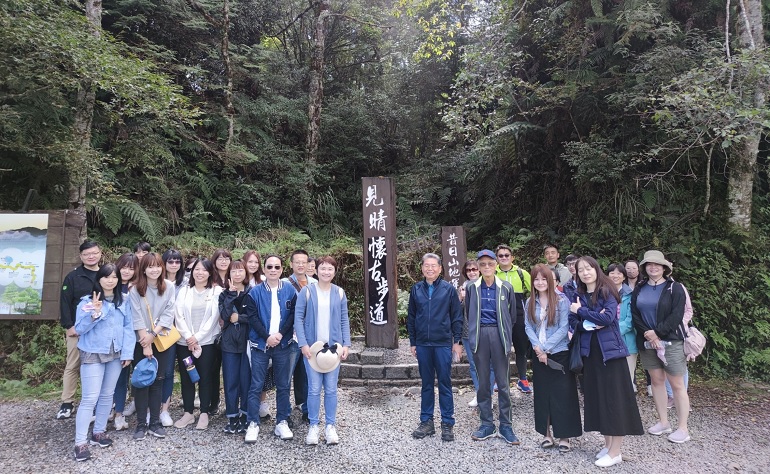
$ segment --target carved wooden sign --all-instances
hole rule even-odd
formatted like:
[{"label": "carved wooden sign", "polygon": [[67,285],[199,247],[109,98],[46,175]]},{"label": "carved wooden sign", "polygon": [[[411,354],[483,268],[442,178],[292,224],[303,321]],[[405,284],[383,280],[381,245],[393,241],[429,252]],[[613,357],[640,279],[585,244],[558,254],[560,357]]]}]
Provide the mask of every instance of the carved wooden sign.
[{"label": "carved wooden sign", "polygon": [[457,289],[464,283],[465,279],[462,273],[462,269],[465,264],[467,251],[466,246],[465,232],[463,226],[451,226],[447,227],[442,227],[441,237],[443,273],[443,278],[450,283]]}]

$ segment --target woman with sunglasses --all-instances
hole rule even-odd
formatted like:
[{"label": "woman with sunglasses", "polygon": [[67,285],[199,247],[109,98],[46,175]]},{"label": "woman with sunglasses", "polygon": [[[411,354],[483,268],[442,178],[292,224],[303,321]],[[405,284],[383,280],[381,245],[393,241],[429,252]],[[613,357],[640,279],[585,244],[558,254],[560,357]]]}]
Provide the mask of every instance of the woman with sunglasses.
[{"label": "woman with sunglasses", "polygon": [[[468,407],[478,407],[478,402],[476,392],[478,392],[479,386],[475,363],[470,352],[470,342],[468,336],[468,316],[466,311],[464,311],[463,337],[462,342],[469,364],[470,375],[474,388],[474,398],[468,402]],[[458,289],[460,301],[464,302],[468,286],[474,282],[479,278],[480,274],[477,260],[473,259],[468,259],[462,269],[462,273],[466,280]],[[494,386],[494,376],[491,370],[491,386]],[[465,310],[465,305],[462,306]]]},{"label": "woman with sunglasses", "polygon": [[[176,344],[174,344],[165,352],[168,352],[168,364],[166,368],[166,376],[163,387],[162,394],[163,403],[161,407],[160,419],[161,423],[164,427],[170,427],[174,423],[169,413],[170,402],[173,391],[174,381],[174,374],[176,363]],[[172,281],[178,294],[180,288],[188,283],[185,273],[182,269],[183,258],[180,252],[175,249],[168,249],[162,255],[162,259],[165,267],[167,280]]]}]

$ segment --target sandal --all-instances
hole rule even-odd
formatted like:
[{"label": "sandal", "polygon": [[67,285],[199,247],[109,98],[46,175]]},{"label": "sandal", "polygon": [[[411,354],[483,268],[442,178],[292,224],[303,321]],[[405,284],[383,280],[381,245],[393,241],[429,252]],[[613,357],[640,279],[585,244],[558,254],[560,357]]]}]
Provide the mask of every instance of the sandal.
[{"label": "sandal", "polygon": [[546,438],[540,443],[540,447],[544,449],[552,448],[555,444],[552,438]]},{"label": "sandal", "polygon": [[559,453],[562,454],[567,453],[571,451],[571,445],[568,443],[564,443],[560,442],[558,448]]}]

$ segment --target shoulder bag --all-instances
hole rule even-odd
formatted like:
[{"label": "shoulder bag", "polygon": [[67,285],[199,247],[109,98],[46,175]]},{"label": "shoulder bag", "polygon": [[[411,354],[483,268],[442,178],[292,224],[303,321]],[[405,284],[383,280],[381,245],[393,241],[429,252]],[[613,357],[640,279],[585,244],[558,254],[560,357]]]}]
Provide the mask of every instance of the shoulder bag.
[{"label": "shoulder bag", "polygon": [[[181,335],[173,323],[168,330],[162,333],[158,333],[154,339],[153,343],[155,347],[159,352],[163,352],[167,350],[181,338]],[[146,297],[143,297],[147,309],[150,325],[150,329],[154,328],[152,315],[149,304]]]}]

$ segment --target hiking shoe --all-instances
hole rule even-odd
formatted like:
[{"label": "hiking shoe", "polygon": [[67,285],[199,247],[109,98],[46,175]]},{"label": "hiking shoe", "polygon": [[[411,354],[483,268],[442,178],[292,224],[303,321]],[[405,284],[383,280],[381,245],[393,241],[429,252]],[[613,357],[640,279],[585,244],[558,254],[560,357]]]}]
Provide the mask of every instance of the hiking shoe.
[{"label": "hiking shoe", "polygon": [[227,434],[234,434],[238,431],[240,422],[238,416],[228,417],[228,422],[223,429],[223,432]]},{"label": "hiking shoe", "polygon": [[453,432],[453,425],[447,423],[441,422],[441,437],[442,441],[455,441],[455,436]]},{"label": "hiking shoe", "polygon": [[327,445],[335,445],[339,443],[339,437],[337,433],[335,425],[331,424],[330,425],[326,425],[325,430],[325,437]]},{"label": "hiking shoe", "polygon": [[691,437],[690,437],[688,432],[679,429],[672,433],[668,436],[668,440],[674,443],[681,444],[690,441]]},{"label": "hiking shoe", "polygon": [[259,408],[259,417],[262,418],[266,418],[270,417],[269,403],[265,401],[266,402],[261,402]]},{"label": "hiking shoe", "polygon": [[518,384],[517,382],[517,387],[521,392],[526,393],[532,393],[532,389],[530,385],[528,380],[519,380]]},{"label": "hiking shoe", "polygon": [[665,425],[660,422],[658,422],[647,430],[649,434],[656,435],[654,436],[659,436],[663,434],[670,433],[672,432],[670,425]]},{"label": "hiking shoe", "polygon": [[318,445],[319,441],[319,425],[310,425],[305,441],[306,445]]},{"label": "hiking shoe", "polygon": [[166,436],[166,431],[164,427],[158,422],[157,422],[149,426],[149,434],[157,438],[165,438]]},{"label": "hiking shoe", "polygon": [[113,440],[108,437],[103,431],[102,433],[94,433],[90,440],[90,444],[99,446],[102,448],[106,448],[112,446]]},{"label": "hiking shoe", "polygon": [[162,411],[160,414],[159,419],[163,427],[169,427],[173,426],[174,422],[171,417],[168,411]]},{"label": "hiking shoe", "polygon": [[259,431],[259,424],[253,421],[249,423],[249,424],[245,434],[245,443],[252,444],[257,442]]},{"label": "hiking shoe", "polygon": [[145,438],[147,430],[147,425],[143,423],[139,423],[136,428],[133,437],[134,440],[142,440]]},{"label": "hiking shoe", "polygon": [[[71,417],[74,410],[74,405],[71,403],[63,403],[60,408],[56,416],[57,420],[67,419]],[[90,459],[90,452],[89,457]]]},{"label": "hiking shoe", "polygon": [[428,436],[435,434],[435,427],[432,419],[428,421],[421,422],[417,428],[412,432],[412,436],[417,439],[422,439]]},{"label": "hiking shoe", "polygon": [[135,401],[132,400],[124,410],[123,413],[124,416],[127,417],[135,413],[136,411]]},{"label": "hiking shoe", "polygon": [[284,420],[277,424],[274,430],[274,434],[282,440],[289,440],[293,439],[293,434],[286,421]]},{"label": "hiking shoe", "polygon": [[514,433],[511,426],[500,426],[499,433],[500,437],[504,439],[508,444],[514,445],[518,445],[521,443]]},{"label": "hiking shoe", "polygon": [[473,399],[472,400],[468,402],[468,406],[473,408],[478,406],[477,396],[475,395]]},{"label": "hiking shoe", "polygon": [[476,431],[472,433],[471,438],[474,440],[485,440],[491,437],[495,436],[497,429],[492,425],[481,425]]},{"label": "hiking shoe", "polygon": [[74,456],[76,461],[80,462],[85,461],[91,459],[91,454],[87,443],[74,447]]},{"label": "hiking shoe", "polygon": [[247,415],[244,414],[240,416],[237,428],[237,433],[245,433],[247,429],[248,425],[247,419]]},{"label": "hiking shoe", "polygon": [[116,431],[120,431],[128,428],[129,426],[128,422],[125,420],[125,416],[123,415],[116,415],[114,421],[113,420],[114,426]]}]

